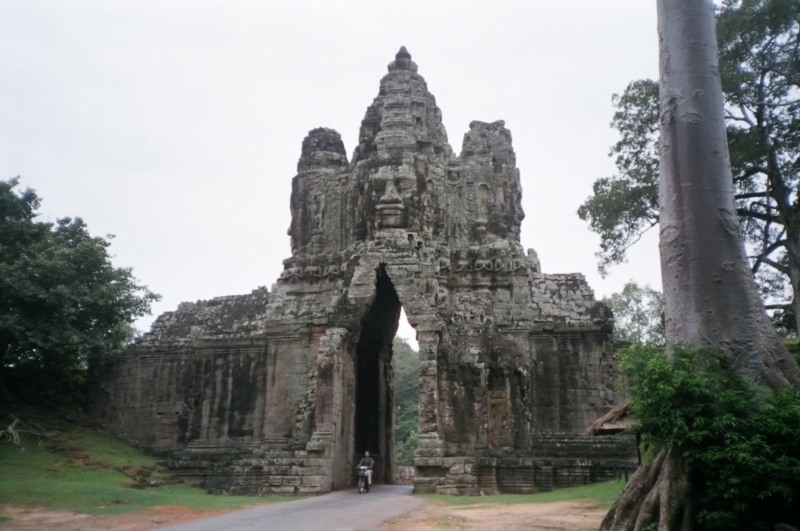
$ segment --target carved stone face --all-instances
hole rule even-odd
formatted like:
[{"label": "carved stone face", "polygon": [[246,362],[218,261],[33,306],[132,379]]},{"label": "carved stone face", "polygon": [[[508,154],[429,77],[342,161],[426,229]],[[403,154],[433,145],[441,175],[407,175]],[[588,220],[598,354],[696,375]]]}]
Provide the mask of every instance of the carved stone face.
[{"label": "carved stone face", "polygon": [[378,228],[407,228],[413,223],[412,215],[416,212],[415,200],[419,193],[417,180],[413,169],[407,166],[392,167],[388,166],[382,166],[370,178],[371,184],[372,202],[378,222]]}]

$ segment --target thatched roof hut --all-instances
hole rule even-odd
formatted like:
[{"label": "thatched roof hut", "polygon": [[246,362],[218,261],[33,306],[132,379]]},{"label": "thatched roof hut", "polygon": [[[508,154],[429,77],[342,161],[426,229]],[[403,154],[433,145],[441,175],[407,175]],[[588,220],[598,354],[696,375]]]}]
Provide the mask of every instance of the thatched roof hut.
[{"label": "thatched roof hut", "polygon": [[631,418],[629,414],[630,403],[628,399],[620,404],[594,422],[585,433],[584,436],[589,437],[618,434],[627,429],[631,424]]}]

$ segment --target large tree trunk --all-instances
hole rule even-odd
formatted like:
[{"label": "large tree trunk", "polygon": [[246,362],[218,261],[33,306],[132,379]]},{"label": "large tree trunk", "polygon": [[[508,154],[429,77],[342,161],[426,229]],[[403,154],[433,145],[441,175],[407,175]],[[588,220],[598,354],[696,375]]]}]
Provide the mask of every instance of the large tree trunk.
[{"label": "large tree trunk", "polygon": [[[765,311],[748,263],[737,219],[727,143],[715,32],[714,6],[711,0],[657,0],[661,82],[660,244],[662,277],[664,291],[667,341],[669,345],[690,344],[703,348],[718,348],[735,371],[759,384],[777,388],[790,384],[800,388],[800,370],[776,333]],[[689,465],[674,447],[638,470],[600,526],[602,531],[638,531],[657,521],[659,531],[691,530],[694,522]]]},{"label": "large tree trunk", "polygon": [[691,531],[693,527],[693,511],[688,464],[677,449],[674,448],[660,454],[653,460],[641,466],[621,494],[601,524],[601,530],[628,531],[638,531],[655,522],[659,522],[659,530],[682,531]]},{"label": "large tree trunk", "polygon": [[776,388],[791,384],[800,387],[800,370],[776,333],[765,311],[749,266],[737,219],[727,143],[714,23],[714,7],[711,0],[658,0],[661,73],[660,237],[661,265],[665,302],[667,344],[685,343],[722,350],[736,371],[760,384]]}]

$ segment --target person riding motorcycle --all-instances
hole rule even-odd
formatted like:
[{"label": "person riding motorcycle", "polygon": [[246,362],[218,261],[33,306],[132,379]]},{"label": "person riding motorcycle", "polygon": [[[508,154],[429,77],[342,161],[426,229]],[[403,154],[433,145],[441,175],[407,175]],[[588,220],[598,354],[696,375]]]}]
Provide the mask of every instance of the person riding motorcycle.
[{"label": "person riding motorcycle", "polygon": [[374,461],[370,455],[370,451],[365,451],[364,456],[358,463],[357,468],[362,466],[367,467],[367,475],[368,485],[371,486],[372,475],[373,471]]}]

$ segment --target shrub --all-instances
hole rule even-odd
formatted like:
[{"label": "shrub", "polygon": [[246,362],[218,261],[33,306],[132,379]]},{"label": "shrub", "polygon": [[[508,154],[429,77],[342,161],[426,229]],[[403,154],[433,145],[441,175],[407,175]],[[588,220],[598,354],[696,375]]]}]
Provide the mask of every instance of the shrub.
[{"label": "shrub", "polygon": [[789,388],[779,391],[756,387],[729,369],[717,354],[688,347],[673,348],[669,353],[655,352],[647,347],[633,346],[622,353],[620,367],[627,380],[627,388],[635,421],[633,429],[640,431],[648,457],[676,445],[690,462],[693,483],[696,487],[697,521],[699,530],[753,530],[770,529],[773,522],[799,523],[800,515],[795,506],[800,490],[800,396],[796,390]]}]

